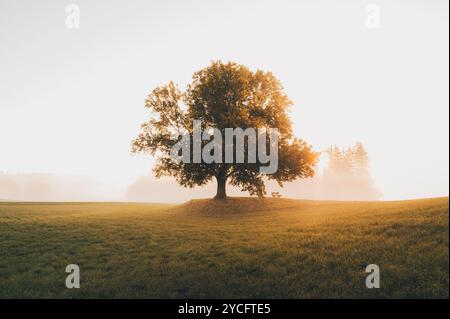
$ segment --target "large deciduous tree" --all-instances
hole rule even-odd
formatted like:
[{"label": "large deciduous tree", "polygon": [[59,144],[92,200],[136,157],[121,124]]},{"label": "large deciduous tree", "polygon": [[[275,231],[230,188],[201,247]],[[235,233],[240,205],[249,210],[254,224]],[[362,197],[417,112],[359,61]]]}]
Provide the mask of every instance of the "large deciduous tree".
[{"label": "large deciduous tree", "polygon": [[[192,81],[183,92],[172,82],[165,86],[155,88],[145,101],[145,105],[151,112],[151,118],[141,126],[141,132],[132,143],[132,153],[143,152],[156,156],[156,165],[154,171],[157,177],[166,176],[175,177],[179,184],[186,187],[202,186],[214,179],[217,181],[217,193],[215,198],[220,199],[226,198],[226,184],[228,183],[250,193],[261,197],[265,195],[264,177],[275,180],[282,186],[284,182],[292,181],[296,179],[312,177],[317,159],[317,155],[307,143],[294,137],[291,122],[287,113],[292,103],[283,91],[282,85],[272,73],[259,70],[254,73],[246,67],[232,62],[226,64],[216,60],[209,66],[195,73]],[[207,163],[203,160],[199,163],[176,161],[171,154],[172,146],[180,141],[180,135],[193,132],[192,124],[194,120],[202,120],[202,130],[213,128],[219,129],[224,137],[225,128],[255,128],[278,128],[278,168],[276,172],[268,175],[261,173],[260,168],[263,164],[259,160],[255,163],[237,162],[235,156],[233,162]],[[245,150],[248,151],[248,137],[244,143]]]}]

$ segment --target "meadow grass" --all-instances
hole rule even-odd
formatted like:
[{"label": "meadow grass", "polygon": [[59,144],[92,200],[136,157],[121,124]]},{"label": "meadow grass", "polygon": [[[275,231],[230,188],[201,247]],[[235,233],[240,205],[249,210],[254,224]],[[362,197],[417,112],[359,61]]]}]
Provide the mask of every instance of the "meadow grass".
[{"label": "meadow grass", "polygon": [[[449,298],[449,231],[448,198],[390,202],[345,202],[234,198],[223,202],[211,200],[196,200],[180,205],[112,203],[0,203],[0,298]],[[365,285],[365,266],[373,263],[379,265],[381,272],[381,289],[367,289]],[[78,264],[81,270],[81,289],[67,289],[65,285],[65,267],[69,264]]]}]

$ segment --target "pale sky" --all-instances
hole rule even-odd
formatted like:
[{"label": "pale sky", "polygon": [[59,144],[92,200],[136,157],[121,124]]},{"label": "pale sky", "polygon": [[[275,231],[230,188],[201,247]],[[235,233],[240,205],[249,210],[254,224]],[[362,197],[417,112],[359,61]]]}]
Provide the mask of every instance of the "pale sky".
[{"label": "pale sky", "polygon": [[[127,185],[151,170],[152,158],[143,156],[130,157],[130,143],[147,117],[144,100],[154,87],[172,80],[183,86],[190,81],[192,73],[208,65],[211,60],[233,61],[272,72],[281,80],[287,94],[294,102],[291,112],[296,134],[310,143],[318,152],[330,145],[346,146],[361,141],[369,152],[372,174],[385,199],[400,199],[449,195],[449,79],[448,0],[324,1],[263,1],[259,0],[185,1],[98,1],[47,1],[0,0],[0,171],[69,174],[82,174],[117,185]],[[66,27],[66,4],[80,5],[80,29],[70,29]],[[370,3],[379,6],[380,28],[368,28],[366,8]]]}]

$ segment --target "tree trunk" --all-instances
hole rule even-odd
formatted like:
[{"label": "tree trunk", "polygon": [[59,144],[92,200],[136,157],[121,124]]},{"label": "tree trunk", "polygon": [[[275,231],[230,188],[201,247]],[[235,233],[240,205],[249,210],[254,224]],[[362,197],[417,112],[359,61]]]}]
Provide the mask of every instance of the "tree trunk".
[{"label": "tree trunk", "polygon": [[227,197],[226,192],[226,177],[219,175],[220,176],[216,176],[217,184],[217,192],[215,198],[216,199],[224,199]]}]

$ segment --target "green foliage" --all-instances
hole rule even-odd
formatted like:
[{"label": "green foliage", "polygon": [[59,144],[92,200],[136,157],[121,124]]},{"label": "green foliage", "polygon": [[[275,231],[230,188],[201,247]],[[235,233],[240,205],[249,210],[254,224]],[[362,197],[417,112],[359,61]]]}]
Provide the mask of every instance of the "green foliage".
[{"label": "green foliage", "polygon": [[[187,87],[186,91],[181,92],[173,82],[165,86],[154,89],[145,102],[145,106],[151,110],[151,118],[142,125],[142,131],[132,144],[132,153],[145,152],[156,157],[157,163],[154,169],[157,177],[164,176],[174,176],[179,184],[186,187],[201,186],[216,178],[218,185],[218,193],[215,197],[226,197],[225,186],[227,182],[253,195],[265,196],[264,174],[260,174],[261,163],[236,163],[236,156],[232,163],[207,163],[192,163],[175,162],[170,155],[171,147],[179,141],[179,135],[188,132],[192,134],[192,120],[202,120],[202,130],[217,128],[224,134],[225,128],[277,128],[279,132],[278,159],[278,171],[266,177],[276,180],[280,185],[284,182],[313,176],[317,155],[307,143],[293,136],[291,121],[287,114],[288,108],[292,103],[283,92],[281,84],[272,73],[260,71],[252,72],[246,67],[232,62],[225,64],[219,61],[193,74],[193,81]],[[248,139],[245,143],[245,153],[248,153]],[[209,141],[203,141],[204,145]],[[233,145],[234,151],[237,145]]]}]

